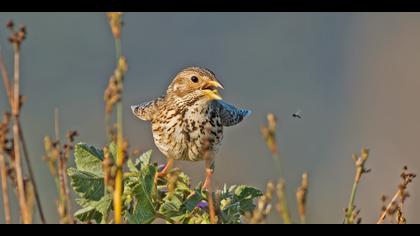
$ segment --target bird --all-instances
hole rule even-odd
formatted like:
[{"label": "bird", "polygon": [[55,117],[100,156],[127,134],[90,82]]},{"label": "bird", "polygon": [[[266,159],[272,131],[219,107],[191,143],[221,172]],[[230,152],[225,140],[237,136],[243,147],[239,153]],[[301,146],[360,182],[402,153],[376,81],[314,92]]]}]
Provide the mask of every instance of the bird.
[{"label": "bird", "polygon": [[302,114],[301,110],[298,110],[298,111],[292,114],[292,117],[301,119],[302,118]]},{"label": "bird", "polygon": [[151,123],[153,138],[155,144],[160,151],[167,159],[167,164],[156,176],[165,176],[172,166],[175,160],[198,161],[205,161],[206,177],[202,188],[207,189],[210,185],[215,166],[214,161],[216,155],[220,149],[223,138],[223,131],[224,127],[232,126],[237,124],[250,115],[251,111],[247,109],[239,109],[223,101],[217,89],[224,89],[222,83],[217,79],[215,74],[207,68],[197,67],[188,67],[181,70],[174,78],[163,95],[152,100],[131,106],[132,113],[138,118]]}]

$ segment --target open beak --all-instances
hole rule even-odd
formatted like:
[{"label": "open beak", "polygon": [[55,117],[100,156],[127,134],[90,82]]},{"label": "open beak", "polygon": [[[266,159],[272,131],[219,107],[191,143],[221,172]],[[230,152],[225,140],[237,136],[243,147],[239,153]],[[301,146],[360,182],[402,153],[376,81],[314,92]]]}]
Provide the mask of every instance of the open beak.
[{"label": "open beak", "polygon": [[218,90],[217,89],[219,88],[224,89],[224,88],[221,83],[215,80],[209,80],[202,89],[207,97],[213,100],[221,100],[222,98],[219,94]]}]

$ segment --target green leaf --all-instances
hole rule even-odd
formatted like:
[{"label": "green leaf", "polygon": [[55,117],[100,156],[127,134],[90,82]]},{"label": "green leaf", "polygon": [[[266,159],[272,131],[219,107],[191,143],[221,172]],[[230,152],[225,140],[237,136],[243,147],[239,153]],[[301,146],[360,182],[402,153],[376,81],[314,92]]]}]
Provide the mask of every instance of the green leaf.
[{"label": "green leaf", "polygon": [[238,199],[249,199],[258,197],[263,195],[261,191],[253,187],[248,186],[244,185],[241,185],[235,188],[234,192]]},{"label": "green leaf", "polygon": [[[141,155],[140,156],[140,157],[136,159],[135,163],[134,163],[137,168],[139,168],[144,167],[150,165],[151,156],[152,154],[152,150],[150,150],[146,152]],[[141,166],[141,167],[139,166],[140,164]]]},{"label": "green leaf", "polygon": [[185,200],[183,204],[185,207],[187,211],[191,212],[196,208],[197,204],[203,200],[203,196],[199,191],[195,191],[193,195]]},{"label": "green leaf", "polygon": [[263,195],[261,191],[255,188],[249,186],[243,185],[241,185],[236,188],[234,192],[236,198],[240,205],[240,210],[241,214],[243,214],[248,211],[252,211],[255,207],[255,204],[253,203],[255,199],[256,198]]},{"label": "green leaf", "polygon": [[127,166],[130,172],[139,172],[139,171],[135,165],[130,158],[129,160],[128,158],[127,162]]},{"label": "green leaf", "polygon": [[89,207],[84,208],[77,211],[74,215],[76,218],[77,219],[82,222],[88,222],[95,221],[96,223],[100,223],[102,220],[102,214],[95,209],[95,208],[89,206]]},{"label": "green leaf", "polygon": [[160,207],[159,212],[167,217],[171,218],[174,217],[179,216],[184,214],[185,213],[181,211],[182,203],[182,201],[176,196],[172,196],[170,197],[166,197]]},{"label": "green leaf", "polygon": [[66,171],[71,180],[71,184],[74,190],[79,196],[88,200],[92,200],[96,201],[100,199],[104,196],[104,180],[103,178],[89,172],[81,171],[74,168],[70,168]]},{"label": "green leaf", "polygon": [[134,210],[132,214],[128,218],[128,222],[131,224],[145,224],[153,222],[156,217],[155,214],[155,207],[153,199],[154,193],[153,194],[154,186],[154,177],[157,171],[157,166],[146,166],[148,167],[143,167],[141,171],[142,175],[140,183],[136,185],[133,191],[137,200],[134,206]]},{"label": "green leaf", "polygon": [[97,223],[106,223],[106,219],[111,208],[112,199],[111,196],[107,195],[98,201],[87,201],[84,199],[78,199],[76,200],[78,204],[84,206],[84,208],[79,210],[75,213],[75,217],[80,221],[85,222],[95,221]]},{"label": "green leaf", "polygon": [[103,151],[99,150],[92,146],[82,143],[78,143],[75,147],[75,160],[77,169],[80,171],[88,172],[94,174],[98,176],[103,176],[102,164],[103,156]]},{"label": "green leaf", "polygon": [[134,162],[130,159],[127,162],[127,166],[131,172],[139,172],[139,169],[149,166],[151,158],[152,150],[149,150],[141,155],[137,158],[136,158]]}]

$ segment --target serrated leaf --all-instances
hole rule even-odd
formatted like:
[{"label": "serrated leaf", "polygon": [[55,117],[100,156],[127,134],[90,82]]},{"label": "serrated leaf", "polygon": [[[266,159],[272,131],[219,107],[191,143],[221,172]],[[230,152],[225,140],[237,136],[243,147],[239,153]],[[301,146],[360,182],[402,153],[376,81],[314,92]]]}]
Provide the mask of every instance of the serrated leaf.
[{"label": "serrated leaf", "polygon": [[184,213],[180,211],[182,206],[182,202],[178,197],[174,196],[172,196],[172,197],[164,199],[164,201],[161,205],[159,212],[167,217],[171,218],[177,216],[184,214]]},{"label": "serrated leaf", "polygon": [[[135,163],[134,163],[137,168],[145,167],[149,165],[150,165],[151,156],[152,154],[152,150],[149,150],[140,155],[140,157],[136,159]],[[142,166],[139,166],[140,165]]]},{"label": "serrated leaf", "polygon": [[255,207],[254,200],[258,197],[263,195],[261,191],[255,188],[249,186],[241,185],[242,186],[238,186],[235,190],[235,195],[240,205],[239,208],[241,209],[239,209],[242,215],[243,214],[248,211],[252,211]]},{"label": "serrated leaf", "polygon": [[78,199],[77,202],[81,205],[86,207],[84,208],[79,210],[75,213],[75,217],[79,220],[83,222],[87,222],[94,221],[97,223],[106,223],[106,219],[111,207],[112,199],[109,195],[107,195],[98,201],[87,201],[84,199]]},{"label": "serrated leaf", "polygon": [[136,166],[132,161],[133,160],[129,159],[127,161],[127,166],[130,172],[138,172],[138,170]]},{"label": "serrated leaf", "polygon": [[102,219],[102,214],[92,207],[86,207],[75,212],[74,216],[80,221],[83,222],[88,222],[95,221],[96,223],[100,223]]},{"label": "serrated leaf", "polygon": [[99,150],[94,147],[84,143],[78,143],[75,147],[75,154],[74,152],[76,166],[79,171],[83,171],[88,172],[94,174],[98,176],[103,176],[102,164],[103,156],[103,151]]},{"label": "serrated leaf", "polygon": [[71,185],[76,193],[81,197],[90,200],[97,201],[104,196],[104,180],[103,178],[89,172],[81,171],[74,168],[69,168],[67,172],[71,180]]},{"label": "serrated leaf", "polygon": [[155,208],[153,200],[154,181],[154,177],[157,170],[157,166],[150,166],[142,168],[142,175],[140,183],[133,189],[133,191],[137,200],[135,204],[133,213],[128,217],[128,222],[131,224],[145,224],[153,222],[155,218]]},{"label": "serrated leaf", "polygon": [[256,188],[244,185],[241,185],[235,188],[234,192],[238,199],[248,199],[255,198],[261,196],[262,196],[262,192]]}]

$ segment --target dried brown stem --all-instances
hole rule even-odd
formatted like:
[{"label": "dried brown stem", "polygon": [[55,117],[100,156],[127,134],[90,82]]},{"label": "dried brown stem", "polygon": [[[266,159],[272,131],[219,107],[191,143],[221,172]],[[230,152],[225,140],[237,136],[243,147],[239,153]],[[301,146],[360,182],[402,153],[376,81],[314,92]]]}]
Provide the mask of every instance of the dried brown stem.
[{"label": "dried brown stem", "polygon": [[301,185],[298,189],[296,193],[296,197],[298,205],[298,211],[300,218],[301,223],[304,224],[306,223],[306,205],[308,189],[309,184],[308,179],[308,174],[306,173],[305,172],[302,176],[302,180]]},{"label": "dried brown stem", "polygon": [[2,192],[3,205],[5,217],[5,222],[6,224],[10,224],[11,222],[11,212],[10,207],[8,190],[7,177],[7,169],[5,159],[2,150],[0,150],[0,172],[1,176]]},{"label": "dried brown stem", "polygon": [[20,136],[18,123],[19,113],[19,98],[20,90],[19,92],[20,77],[19,70],[20,62],[20,58],[19,47],[15,45],[14,62],[14,77],[13,90],[14,88],[13,96],[14,94],[13,101],[12,112],[14,119],[13,123],[14,149],[14,155],[15,169],[17,180],[17,188],[19,204],[23,223],[27,224],[31,223],[31,217],[29,214],[29,210],[27,204],[25,193],[23,174],[21,161],[20,148]]},{"label": "dried brown stem", "polygon": [[0,47],[0,70],[1,72],[4,85],[9,102],[11,106],[12,108],[13,106],[13,94],[8,74],[7,69],[5,65],[4,60],[2,55],[1,46]]},{"label": "dried brown stem", "polygon": [[[403,182],[399,185],[398,190],[389,203],[382,212],[377,222],[377,224],[382,224],[388,214],[391,210],[392,208],[396,206],[396,208],[394,212],[399,213],[401,214],[399,217],[397,213],[397,219],[399,222],[402,221],[406,221],[402,214],[402,207],[402,206],[405,200],[409,195],[406,191],[406,190],[408,186],[413,180],[416,176],[416,174],[410,173],[406,173],[407,169],[405,166],[401,175],[402,181]],[[398,200],[400,200],[400,202],[398,205]]]},{"label": "dried brown stem", "polygon": [[[21,102],[21,98],[20,94],[14,94],[17,89],[19,92],[19,87],[14,87],[12,88],[8,74],[7,69],[5,65],[0,46],[0,68],[6,93],[12,110],[18,114],[14,115],[17,126],[17,128],[19,135],[19,140],[22,144],[23,152],[32,184],[37,205],[40,217],[42,223],[46,223],[41,204],[39,195],[31,165],[26,143],[24,137],[19,117]],[[14,67],[15,71],[14,72],[15,83],[17,78],[19,83],[19,65],[20,49],[20,45],[26,36],[26,30],[23,25],[18,32],[13,32],[12,34],[11,41],[13,45],[15,50],[14,57],[15,62]],[[13,22],[10,21],[7,27],[13,31]],[[14,110],[17,108],[17,111]]]},{"label": "dried brown stem", "polygon": [[277,210],[280,214],[285,224],[291,224],[292,222],[290,215],[290,212],[288,206],[286,195],[285,185],[285,181],[284,179],[280,179],[279,183],[277,185],[277,195],[278,199]]},{"label": "dried brown stem", "polygon": [[33,187],[35,198],[39,213],[41,222],[42,224],[46,224],[46,222],[41,203],[37,186],[32,168],[26,143],[21,126],[20,119],[17,120],[18,123],[19,135],[22,146],[23,155],[27,164],[28,173]]},{"label": "dried brown stem", "polygon": [[247,212],[244,219],[246,223],[255,224],[261,224],[265,223],[265,219],[267,218],[271,211],[272,207],[271,203],[275,189],[274,183],[270,181],[270,182],[267,183],[266,190],[263,196],[260,197],[257,202],[255,209],[251,212]]}]

